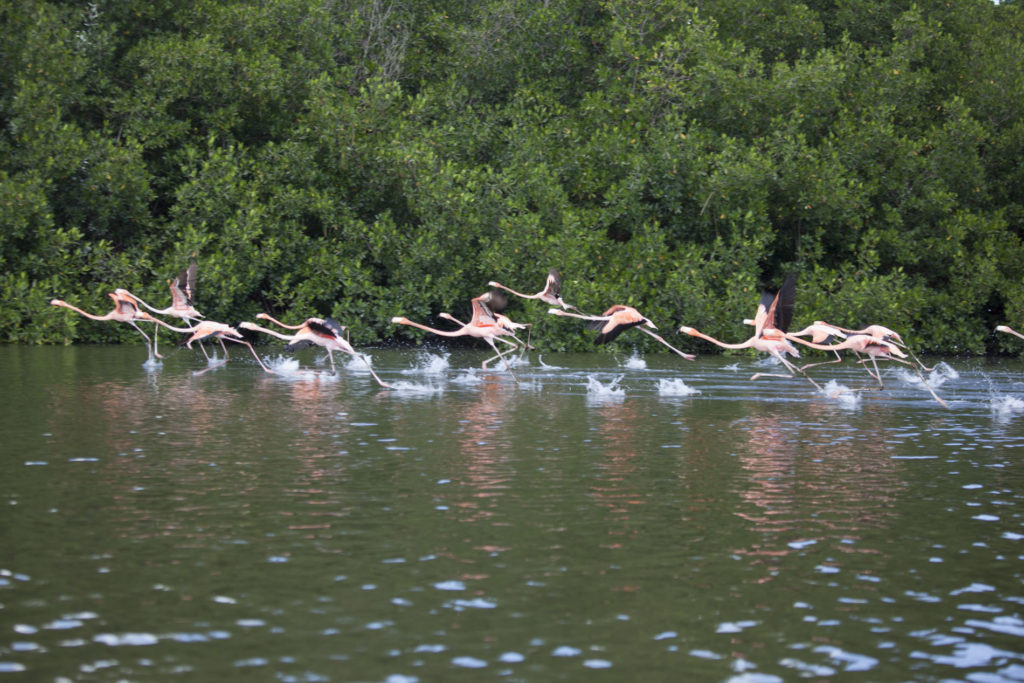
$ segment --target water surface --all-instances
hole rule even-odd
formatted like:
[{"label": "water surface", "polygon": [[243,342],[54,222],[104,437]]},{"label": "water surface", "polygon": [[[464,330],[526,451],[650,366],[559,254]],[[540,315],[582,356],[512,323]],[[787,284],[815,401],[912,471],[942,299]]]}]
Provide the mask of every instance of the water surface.
[{"label": "water surface", "polygon": [[815,368],[821,392],[802,379],[748,378],[773,369],[751,356],[701,357],[693,364],[670,356],[546,355],[515,364],[516,383],[503,369],[479,370],[484,351],[372,351],[373,367],[396,389],[383,391],[359,365],[343,363],[338,378],[303,371],[326,369],[312,350],[282,360],[273,346],[260,349],[284,376],[267,375],[241,354],[208,373],[202,356],[174,351],[159,368],[143,368],[141,347],[78,346],[62,348],[0,347],[3,410],[0,414],[0,677],[12,680],[214,680],[353,681],[672,679],[775,681],[840,676],[869,680],[1024,680],[1022,453],[1024,435],[1024,367],[1019,361],[947,360],[926,377],[947,408],[935,401],[914,373],[887,367],[883,391],[855,364]]}]

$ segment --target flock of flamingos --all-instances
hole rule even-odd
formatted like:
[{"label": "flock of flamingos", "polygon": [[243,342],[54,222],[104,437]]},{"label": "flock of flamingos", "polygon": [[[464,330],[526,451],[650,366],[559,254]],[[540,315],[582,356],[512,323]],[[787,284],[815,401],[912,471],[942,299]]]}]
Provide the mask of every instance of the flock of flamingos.
[{"label": "flock of flamingos", "polygon": [[[150,362],[162,357],[157,350],[157,326],[189,335],[183,343],[188,349],[196,341],[209,362],[210,358],[201,342],[218,340],[224,352],[224,360],[209,365],[208,370],[228,362],[225,340],[246,345],[264,371],[272,373],[237,328],[271,335],[287,341],[286,352],[316,345],[327,351],[332,373],[336,373],[332,352],[340,351],[362,360],[375,380],[384,388],[392,388],[377,376],[366,357],[356,351],[345,337],[346,328],[333,319],[309,318],[297,325],[287,325],[262,312],[256,317],[293,332],[283,333],[246,321],[236,327],[208,320],[193,307],[198,266],[194,258],[188,267],[169,283],[172,299],[170,306],[159,310],[123,288],[109,293],[115,308],[103,315],[91,314],[58,298],[50,301],[51,305],[68,308],[90,319],[123,322],[132,326],[145,338]],[[757,373],[750,378],[803,376],[820,391],[821,387],[804,371],[813,366],[841,362],[840,351],[851,351],[874,379],[883,387],[877,360],[890,360],[911,366],[920,376],[921,370],[930,371],[906,346],[898,333],[878,324],[855,330],[818,321],[800,331],[788,332],[795,299],[795,279],[791,274],[776,293],[764,292],[754,318],[743,322],[753,326],[754,333],[749,339],[736,343],[723,342],[685,325],[678,332],[696,337],[727,349],[749,348],[772,355],[790,374]],[[550,305],[549,314],[583,319],[599,333],[594,343],[607,344],[632,327],[652,337],[683,358],[691,361],[696,358],[675,348],[650,329],[657,329],[653,322],[631,306],[614,305],[600,315],[587,315],[561,298],[561,273],[552,267],[542,290],[535,294],[524,294],[492,280],[487,285],[493,289],[472,299],[472,317],[464,324],[446,312],[438,315],[460,326],[451,330],[439,330],[397,315],[391,323],[413,326],[444,337],[468,336],[484,340],[498,354],[484,361],[483,366],[500,359],[511,376],[515,378],[506,355],[534,348],[515,334],[531,325],[514,322],[502,313],[508,301],[501,289],[521,298],[536,299]],[[794,343],[836,354],[834,360],[797,366],[785,356],[800,357]],[[141,309],[183,320],[188,327],[174,327]],[[152,339],[137,325],[138,321],[155,323]],[[1024,338],[1022,334],[1002,324],[996,330]],[[946,405],[931,389],[921,376],[936,402]],[[874,369],[866,368],[869,360]],[[497,343],[505,345],[504,353]]]}]

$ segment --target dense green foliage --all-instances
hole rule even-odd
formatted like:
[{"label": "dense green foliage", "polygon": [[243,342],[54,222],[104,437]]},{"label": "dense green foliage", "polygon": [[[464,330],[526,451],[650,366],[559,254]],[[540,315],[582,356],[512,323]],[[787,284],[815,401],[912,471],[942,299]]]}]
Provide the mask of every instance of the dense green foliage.
[{"label": "dense green foliage", "polygon": [[[428,323],[442,309],[461,315],[492,278],[523,291],[539,291],[549,266],[563,270],[566,300],[596,312],[615,302],[635,305],[667,331],[684,322],[726,339],[750,336],[739,321],[752,315],[761,287],[778,285],[787,271],[799,272],[796,324],[822,319],[851,327],[877,322],[900,330],[917,351],[982,353],[1016,345],[991,333],[996,323],[1024,324],[1024,12],[1021,2],[978,0],[472,0],[308,0],[167,2],[21,0],[0,10],[0,328],[9,342],[129,339],[127,326],[95,324],[46,304],[54,295],[100,313],[109,309],[106,292],[123,286],[166,306],[166,282],[198,252],[200,265],[199,309],[212,319],[236,322],[264,309],[288,318],[330,314],[349,324],[356,343],[420,334],[388,322],[399,313]],[[532,301],[513,302],[512,318],[535,323],[541,349],[590,349],[590,335]]]}]

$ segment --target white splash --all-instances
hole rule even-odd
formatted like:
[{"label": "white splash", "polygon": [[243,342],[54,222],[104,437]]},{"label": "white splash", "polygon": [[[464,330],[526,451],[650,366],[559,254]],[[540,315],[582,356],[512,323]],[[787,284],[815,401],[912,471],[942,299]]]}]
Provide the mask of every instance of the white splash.
[{"label": "white splash", "polygon": [[822,389],[822,393],[827,397],[836,401],[840,407],[847,409],[854,409],[859,407],[861,403],[861,393],[853,390],[848,387],[833,380],[829,380]]},{"label": "white splash", "polygon": [[147,371],[153,371],[161,369],[164,366],[161,360],[153,358],[148,358],[141,366]]},{"label": "white splash", "polygon": [[608,384],[604,384],[593,376],[588,376],[588,382],[587,389],[588,399],[611,400],[622,400],[625,396],[625,389],[617,386],[623,377],[623,374],[611,380]]},{"label": "white splash", "polygon": [[292,357],[287,357],[280,355],[275,358],[265,358],[264,361],[270,369],[279,374],[288,376],[297,374],[300,370],[300,364],[298,360]]},{"label": "white splash", "polygon": [[632,370],[641,370],[647,368],[647,363],[634,349],[633,355],[632,355],[622,363],[622,367]]},{"label": "white splash", "polygon": [[662,396],[689,396],[702,393],[701,391],[688,385],[682,379],[660,379],[658,383],[658,393]]},{"label": "white splash", "polygon": [[398,396],[425,396],[443,393],[443,385],[424,384],[405,381],[398,381],[396,382],[391,382],[392,389]]},{"label": "white splash", "polygon": [[451,381],[456,384],[468,386],[481,384],[483,380],[475,370],[466,370],[454,377]]},{"label": "white splash", "polygon": [[[937,389],[950,380],[955,380],[960,377],[959,373],[953,368],[945,362],[939,362],[926,374],[919,375],[916,371],[905,368],[900,368],[897,373],[898,378],[908,385],[924,387],[925,383],[932,389]],[[925,379],[922,383],[922,375]]]},{"label": "white splash", "polygon": [[734,364],[726,366],[723,367],[724,370],[727,370],[735,372],[739,371],[740,368],[739,363],[734,363]]},{"label": "white splash", "polygon": [[1008,420],[1017,415],[1024,413],[1024,400],[1014,396],[1006,395],[1001,395],[992,397],[990,407],[994,418],[1001,421]]},{"label": "white splash", "polygon": [[355,374],[362,374],[369,375],[373,364],[373,358],[368,354],[357,352],[359,356],[353,356],[344,353],[338,354],[345,359],[339,365],[344,368],[347,372],[351,372]]},{"label": "white splash", "polygon": [[450,368],[449,360],[450,354],[447,353],[440,355],[428,352],[423,352],[418,355],[416,364],[410,368],[402,370],[402,374],[415,374],[440,375],[446,372]]}]

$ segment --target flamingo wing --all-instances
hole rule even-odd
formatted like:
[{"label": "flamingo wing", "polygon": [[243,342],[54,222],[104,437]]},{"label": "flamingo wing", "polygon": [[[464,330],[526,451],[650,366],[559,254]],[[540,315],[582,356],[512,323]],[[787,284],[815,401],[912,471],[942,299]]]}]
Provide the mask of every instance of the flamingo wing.
[{"label": "flamingo wing", "polygon": [[548,276],[543,294],[547,294],[556,299],[560,297],[562,282],[562,278],[559,271],[555,268],[551,268]]},{"label": "flamingo wing", "polygon": [[322,336],[340,338],[344,336],[344,330],[338,321],[329,318],[321,320],[320,319],[310,318],[305,323],[308,328],[316,334]]}]

